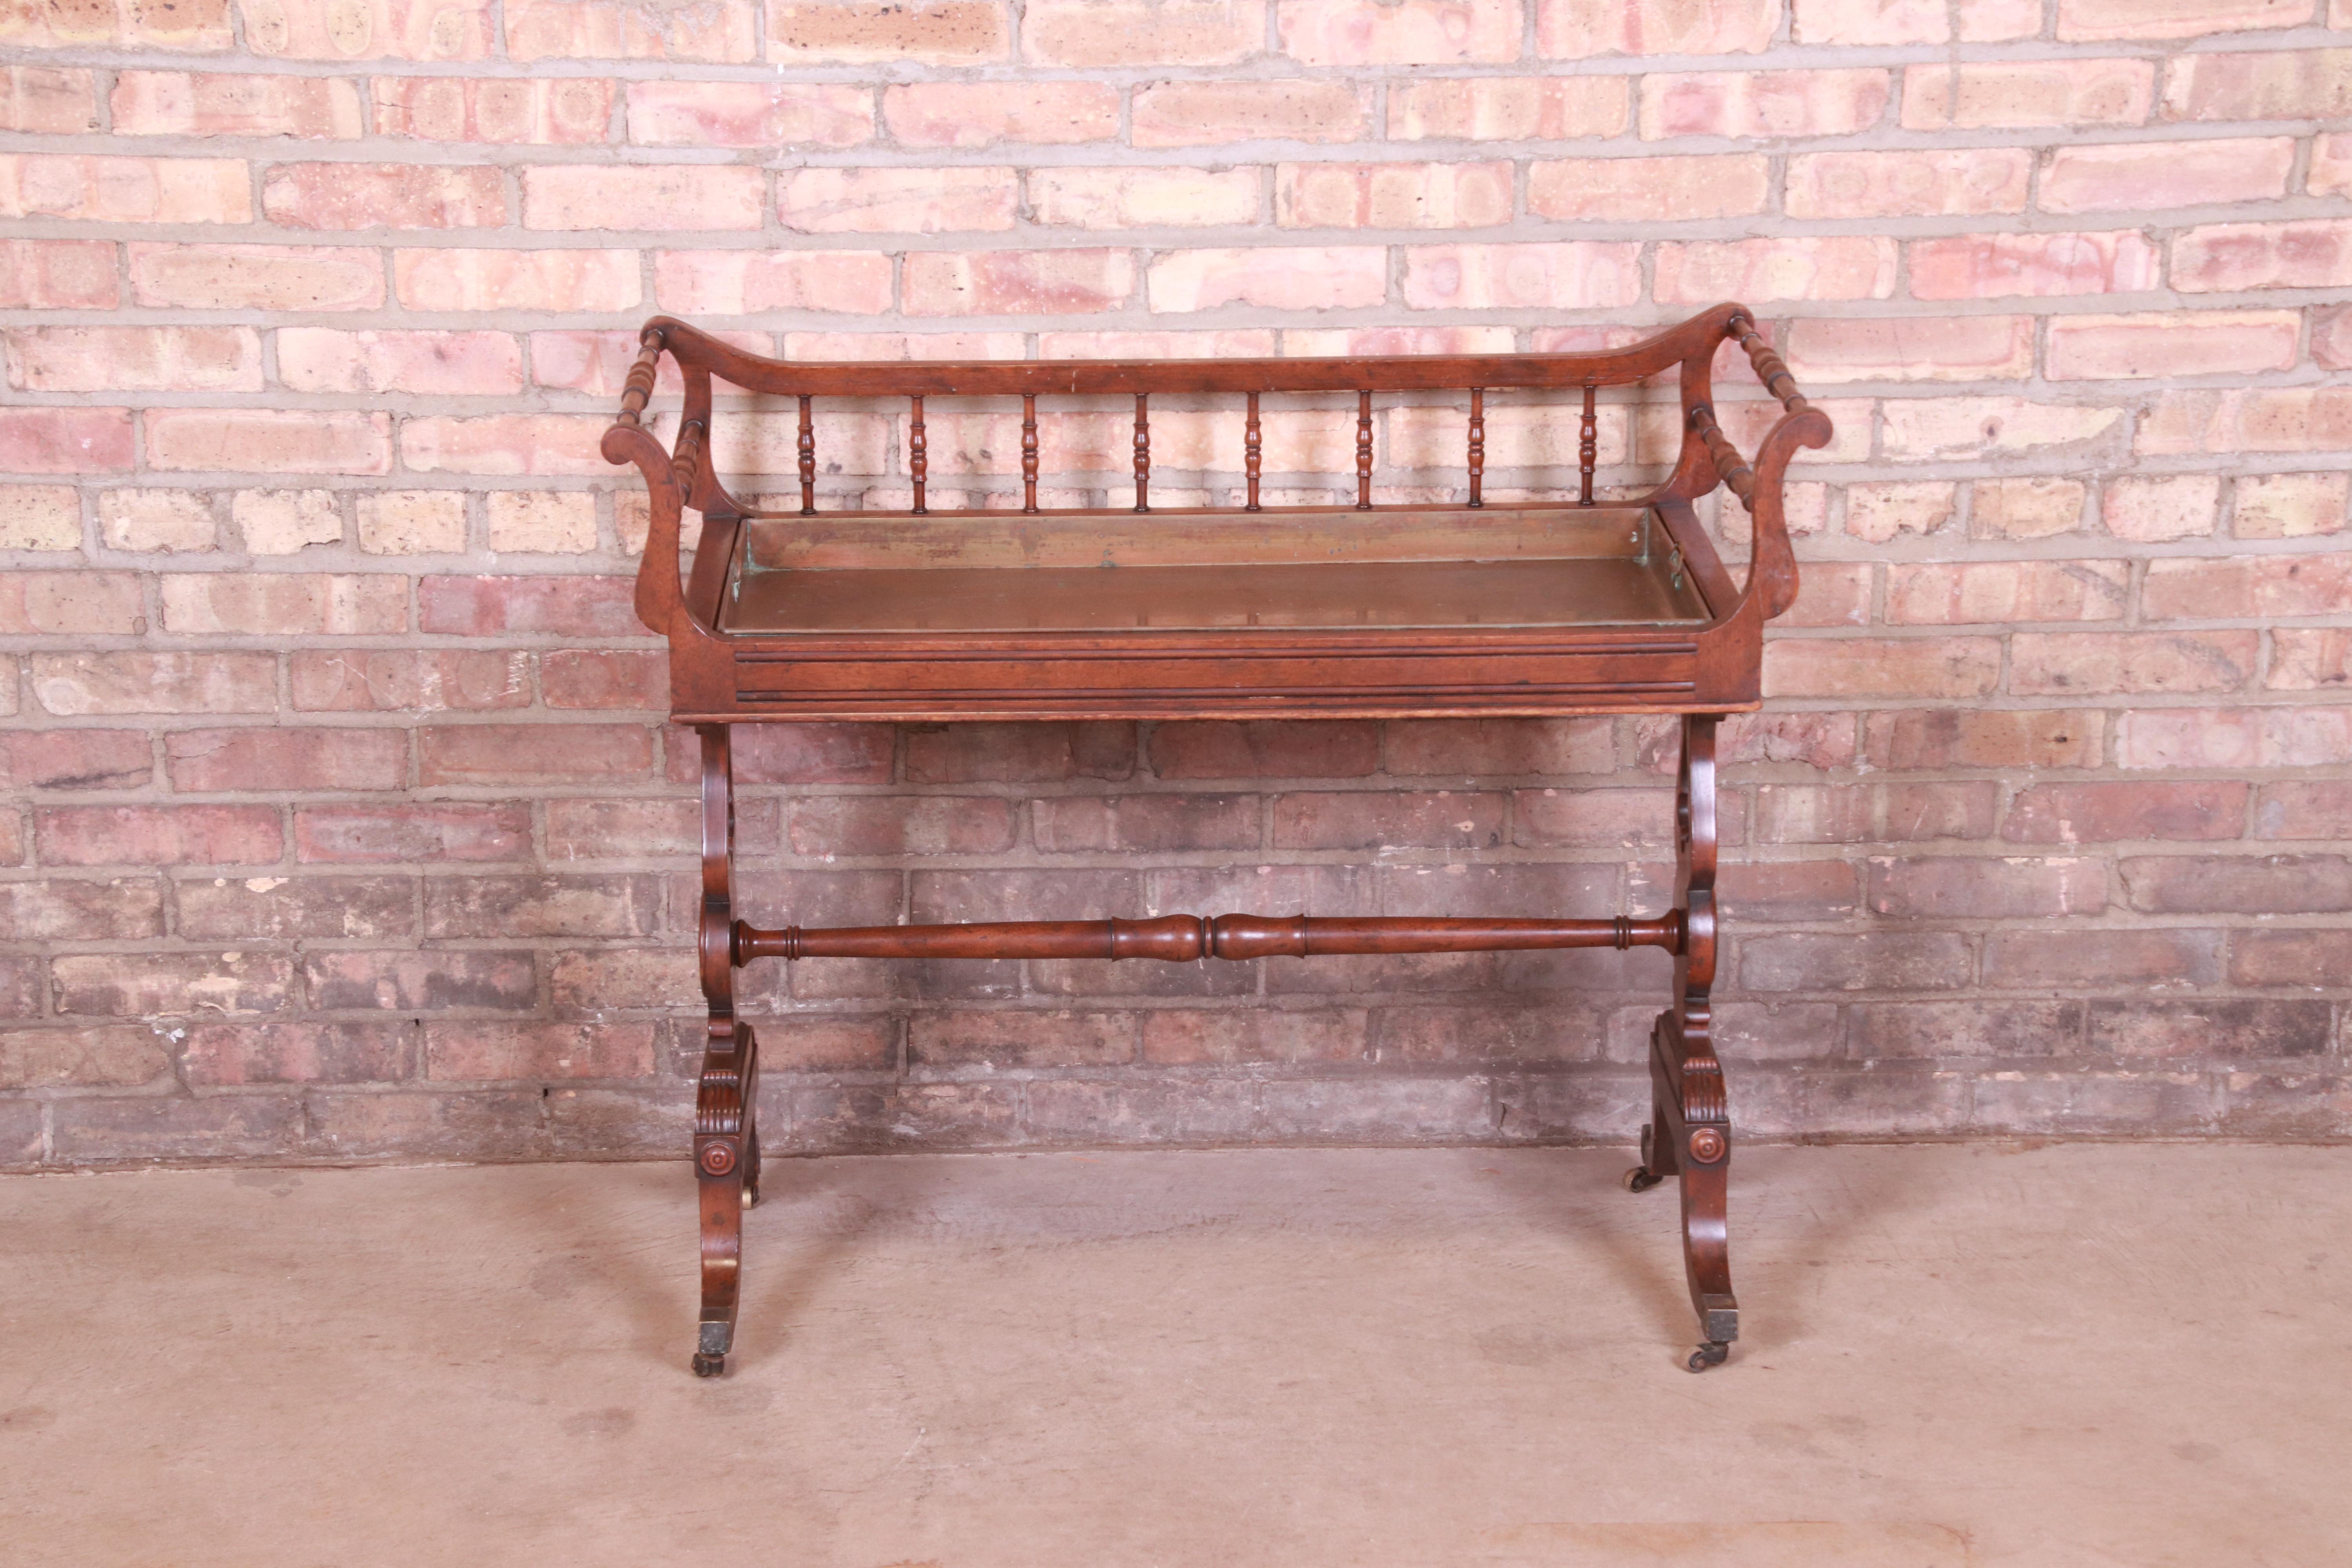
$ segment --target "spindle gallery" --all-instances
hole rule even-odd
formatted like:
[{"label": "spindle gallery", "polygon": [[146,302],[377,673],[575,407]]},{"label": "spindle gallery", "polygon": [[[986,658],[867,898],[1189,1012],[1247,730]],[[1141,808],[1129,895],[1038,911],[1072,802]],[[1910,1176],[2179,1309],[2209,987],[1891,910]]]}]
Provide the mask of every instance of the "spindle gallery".
[{"label": "spindle gallery", "polygon": [[[709,1018],[692,1144],[700,1193],[701,1321],[693,1369],[716,1375],[732,1347],[741,1266],[741,1214],[760,1194],[756,1031],[736,1010],[735,970],[752,962],[821,957],[1251,961],[1265,957],[1647,946],[1674,955],[1674,987],[1652,1033],[1653,1109],[1630,1189],[1679,1179],[1687,1288],[1701,1327],[1691,1370],[1722,1363],[1738,1330],[1727,1241],[1727,1104],[1709,1015],[1717,950],[1715,732],[1718,715],[1758,707],[1762,625],[1792,605],[1798,579],[1783,518],[1782,477],[1797,448],[1824,447],[1832,432],[1738,304],[1724,304],[1613,353],[1270,360],[820,363],[759,358],[667,316],[648,321],[603,454],[642,471],[652,517],[635,595],[638,615],[670,642],[674,719],[701,737],[700,976]],[[1598,713],[1680,715],[1675,906],[1658,917],[1328,918],[1299,910],[1171,914],[1150,919],[762,930],[736,918],[730,726],[743,722],[1541,716]],[[1022,507],[932,510],[925,399],[1020,399]],[[1039,401],[1133,398],[1133,506],[1040,507]],[[820,400],[894,400],[906,407],[907,510],[821,510],[815,409]],[[1152,397],[1238,402],[1245,480],[1238,508],[1153,505]],[[1354,394],[1353,500],[1305,506],[1264,503],[1266,402]],[[1381,397],[1465,397],[1459,504],[1375,502],[1375,409]],[[796,408],[799,506],[780,511],[747,507],[719,483],[710,448],[718,383]],[[1600,392],[1677,374],[1680,438],[1662,483],[1622,500],[1595,495]],[[1491,397],[1529,399],[1577,424],[1575,499],[1497,500],[1486,495]],[[1726,339],[1739,344],[1781,412],[1748,462],[1713,409],[1712,364]],[[1720,484],[1751,514],[1752,559],[1738,584],[1720,561],[1692,505]],[[685,402],[670,450],[647,428],[648,407],[664,355],[681,372]],[[689,580],[680,581],[681,517],[700,514]]]}]

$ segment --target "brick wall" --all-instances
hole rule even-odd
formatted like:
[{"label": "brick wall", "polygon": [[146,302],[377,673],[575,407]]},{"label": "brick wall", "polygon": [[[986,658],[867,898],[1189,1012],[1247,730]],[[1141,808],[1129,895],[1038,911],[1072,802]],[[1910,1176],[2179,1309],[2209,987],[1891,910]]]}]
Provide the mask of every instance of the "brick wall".
[{"label": "brick wall", "polygon": [[[914,5],[585,0],[15,0],[0,7],[0,308],[8,384],[0,426],[0,1164],[679,1152],[693,1008],[688,747],[663,725],[663,656],[627,608],[643,498],[595,456],[635,322],[664,308],[793,356],[1256,353],[1589,346],[1727,297],[1750,301],[1840,429],[1792,484],[1804,596],[1769,647],[1769,710],[1728,726],[1726,1023],[1737,1120],[1759,1134],[2346,1132],[2352,556],[2344,548],[2352,410],[2352,0],[952,0]],[[746,892],[763,923],[1192,912],[1648,912],[1664,898],[1671,756],[1664,725],[1603,718],[1554,722],[780,728],[744,736]],[[744,977],[769,1049],[769,1139],[805,1150],[1131,1142],[1623,1138],[1642,1097],[1641,1036],[1664,994],[1657,953],[1212,964],[767,964]],[[827,505],[886,505],[905,495],[889,416],[827,424]],[[934,487],[986,496],[1005,484],[981,409],[933,413]],[[1416,468],[1432,416],[1382,411],[1383,493],[1444,494],[1459,475]],[[1610,405],[1612,486],[1654,479],[1638,408]],[[1542,491],[1560,476],[1496,436],[1495,490]],[[1049,431],[1048,453],[1086,451],[1082,409]],[[1235,477],[1205,470],[1167,483],[1222,496]],[[776,466],[737,430],[735,468]]]}]

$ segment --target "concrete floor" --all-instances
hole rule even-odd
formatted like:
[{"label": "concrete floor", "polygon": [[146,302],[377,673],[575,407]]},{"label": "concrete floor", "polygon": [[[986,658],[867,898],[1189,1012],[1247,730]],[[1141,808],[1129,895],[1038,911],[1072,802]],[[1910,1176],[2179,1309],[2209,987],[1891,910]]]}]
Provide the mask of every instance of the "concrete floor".
[{"label": "concrete floor", "polygon": [[1745,1148],[1735,1165],[1735,1270],[1747,1331],[1728,1366],[1693,1377],[1671,1190],[1633,1197],[1615,1185],[1626,1156],[1598,1151],[1291,1151],[852,1159],[781,1164],[749,1226],[751,1270],[736,1365],[723,1381],[692,1378],[691,1178],[677,1164],[53,1175],[0,1179],[0,1559],[14,1568],[325,1568],[749,1563],[856,1568],[1654,1565],[1658,1568],[2313,1567],[2352,1561],[2352,1413],[2343,1316],[2352,1291],[2352,1149],[2230,1145]]}]

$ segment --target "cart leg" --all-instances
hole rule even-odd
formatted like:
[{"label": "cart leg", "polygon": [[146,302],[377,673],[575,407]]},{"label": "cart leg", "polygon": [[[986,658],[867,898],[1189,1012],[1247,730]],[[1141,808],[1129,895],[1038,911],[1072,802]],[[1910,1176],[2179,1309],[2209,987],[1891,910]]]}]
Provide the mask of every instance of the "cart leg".
[{"label": "cart leg", "polygon": [[1675,973],[1677,1005],[1658,1018],[1653,1039],[1653,1119],[1643,1133],[1643,1163],[1627,1174],[1628,1188],[1640,1192],[1671,1175],[1679,1175],[1686,1281],[1703,1337],[1685,1363],[1694,1373],[1723,1363],[1738,1332],[1738,1304],[1730,1284],[1727,1240],[1727,1165],[1732,1142],[1724,1079],[1712,1037],[1710,990],[1716,965],[1715,879],[1717,845],[1715,801],[1715,718],[1685,716],[1677,800],[1678,888],[1686,929]]},{"label": "cart leg", "polygon": [[734,1016],[731,860],[734,834],[730,732],[725,725],[699,726],[702,764],[702,896],[698,934],[700,977],[709,1012],[706,1049],[698,1086],[693,1154],[698,1190],[701,1303],[698,1342],[691,1363],[698,1376],[718,1376],[732,1346],[740,1284],[742,1212],[757,1200],[760,1160],[756,1126],[757,1047],[754,1032]]}]

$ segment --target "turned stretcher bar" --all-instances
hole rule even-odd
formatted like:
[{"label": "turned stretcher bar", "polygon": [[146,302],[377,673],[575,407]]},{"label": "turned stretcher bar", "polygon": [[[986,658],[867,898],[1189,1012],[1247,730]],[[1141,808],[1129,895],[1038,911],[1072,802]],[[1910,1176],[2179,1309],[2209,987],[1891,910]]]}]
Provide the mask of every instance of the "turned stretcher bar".
[{"label": "turned stretcher bar", "polygon": [[1684,925],[1680,910],[1658,918],[1554,921],[1476,918],[1339,918],[1171,915],[1145,921],[1037,921],[765,930],[738,921],[733,928],[733,962],[737,966],[769,958],[1027,959],[1150,959],[1185,963],[1212,957],[1243,962],[1265,957],[1645,947],[1681,952]]}]

